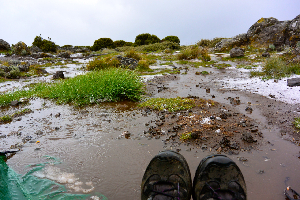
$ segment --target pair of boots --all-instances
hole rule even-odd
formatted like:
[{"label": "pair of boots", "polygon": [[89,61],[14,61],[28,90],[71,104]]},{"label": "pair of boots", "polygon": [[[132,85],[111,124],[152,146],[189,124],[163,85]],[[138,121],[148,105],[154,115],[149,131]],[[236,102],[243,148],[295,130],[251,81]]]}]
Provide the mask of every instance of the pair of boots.
[{"label": "pair of boots", "polygon": [[246,185],[242,173],[236,164],[231,159],[224,155],[214,155],[203,158],[198,167],[192,184],[189,167],[184,157],[179,153],[172,151],[163,151],[154,157],[150,162],[143,177],[141,187],[141,199],[144,200],[190,200],[192,195],[194,200],[209,200],[213,199],[234,200],[246,200]]}]

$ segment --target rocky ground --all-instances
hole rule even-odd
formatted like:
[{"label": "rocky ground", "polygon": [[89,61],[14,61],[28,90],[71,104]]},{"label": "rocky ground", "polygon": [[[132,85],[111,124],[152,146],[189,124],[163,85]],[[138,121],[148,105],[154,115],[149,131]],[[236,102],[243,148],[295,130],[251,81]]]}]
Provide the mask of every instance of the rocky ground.
[{"label": "rocky ground", "polygon": [[[250,88],[252,79],[248,77],[251,70],[239,69],[235,66],[243,61],[223,61],[218,54],[210,54],[217,64],[228,64],[232,67],[219,68],[215,66],[194,68],[189,65],[179,65],[174,60],[172,65],[155,65],[151,67],[159,70],[167,68],[179,70],[179,74],[170,74],[151,76],[145,76],[147,97],[182,97],[191,98],[196,101],[197,106],[189,110],[175,112],[159,111],[143,108],[138,108],[136,104],[127,102],[112,104],[95,105],[78,109],[68,105],[59,106],[48,100],[33,99],[28,102],[19,102],[14,106],[2,108],[2,114],[10,114],[23,108],[29,108],[33,111],[20,116],[16,116],[11,123],[0,125],[1,147],[7,150],[23,150],[11,156],[7,163],[21,172],[28,163],[38,163],[41,156],[50,154],[65,160],[67,166],[65,170],[84,175],[79,177],[93,182],[94,187],[109,198],[118,199],[118,193],[110,187],[116,184],[116,180],[111,180],[111,172],[124,179],[117,181],[121,183],[130,180],[128,185],[119,185],[127,199],[138,199],[139,193],[139,181],[148,161],[158,150],[171,149],[181,152],[186,158],[191,166],[191,171],[195,169],[203,156],[214,153],[225,153],[238,161],[246,178],[249,192],[252,199],[264,197],[268,198],[273,196],[262,194],[261,186],[255,184],[257,180],[264,184],[269,184],[269,177],[278,178],[282,183],[273,187],[274,195],[283,185],[282,176],[289,176],[298,165],[293,158],[299,158],[299,131],[294,128],[293,123],[295,117],[299,117],[300,112],[300,102],[288,103],[282,100],[280,93],[288,99],[298,99],[284,94],[292,91],[297,97],[298,87],[291,88],[286,85],[287,78],[278,81],[258,82],[260,89],[267,88],[280,83],[282,90],[267,92],[263,96]],[[88,60],[79,59],[77,64],[67,64],[63,70],[66,77],[70,77],[82,73],[81,66]],[[33,77],[1,83],[1,91],[9,90],[30,84],[30,80],[37,77]],[[55,71],[61,71],[60,66],[44,68],[51,73],[43,76],[43,81],[52,81]],[[229,83],[232,78],[238,84],[242,80],[250,83],[238,87]],[[100,170],[99,175],[101,181],[94,180],[94,170]],[[117,160],[122,163],[122,167],[116,164]],[[288,173],[277,173],[289,169]],[[126,177],[122,174],[128,171]],[[295,180],[290,183],[298,184]],[[209,73],[202,74],[203,70]],[[161,63],[166,61],[157,61]]]}]

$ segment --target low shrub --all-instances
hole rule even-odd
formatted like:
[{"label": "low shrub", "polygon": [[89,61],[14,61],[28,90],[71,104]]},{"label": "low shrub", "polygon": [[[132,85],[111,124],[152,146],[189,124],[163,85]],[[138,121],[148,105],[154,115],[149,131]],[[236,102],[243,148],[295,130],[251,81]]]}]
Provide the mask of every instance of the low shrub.
[{"label": "low shrub", "polygon": [[21,42],[16,43],[18,44],[12,45],[12,53],[15,53],[17,55],[21,55],[23,56],[30,55],[30,51],[26,44],[24,42],[20,41]]},{"label": "low shrub", "polygon": [[137,68],[138,71],[149,71],[150,70],[149,66],[150,66],[149,62],[146,60],[139,60]]},{"label": "low shrub", "polygon": [[138,60],[138,61],[141,60],[141,56],[133,49],[128,50],[130,51],[125,52],[125,57],[132,58]]},{"label": "low shrub", "polygon": [[92,48],[93,51],[97,51],[102,49],[103,48],[113,48],[115,47],[114,44],[113,40],[109,38],[100,38],[97,40],[95,40],[93,45]]},{"label": "low shrub", "polygon": [[126,45],[126,42],[123,40],[117,40],[115,41],[114,42],[114,47],[122,47]]},{"label": "low shrub", "polygon": [[167,41],[179,44],[180,46],[180,39],[176,36],[168,36],[164,38],[163,37],[162,42]]},{"label": "low shrub", "polygon": [[140,34],[136,36],[135,41],[135,45],[139,46],[142,45],[146,45],[150,44],[159,43],[160,41],[160,40],[156,35],[152,35],[148,33],[142,33],[144,34]]},{"label": "low shrub", "polygon": [[88,63],[86,67],[89,71],[95,70],[99,70],[106,69],[112,67],[118,67],[120,66],[120,62],[119,61],[116,57],[112,56],[108,56],[106,57],[98,57]]},{"label": "low shrub", "polygon": [[57,46],[54,42],[50,41],[51,40],[49,37],[49,40],[43,39],[41,36],[36,36],[32,44],[33,46],[37,46],[39,48],[44,52],[56,52],[57,50]]},{"label": "low shrub", "polygon": [[145,45],[134,48],[138,51],[145,52],[149,52],[162,51],[167,49],[171,50],[180,49],[180,45],[176,43],[167,41],[164,41],[166,42],[152,44],[148,45]]},{"label": "low shrub", "polygon": [[199,46],[194,45],[192,46],[190,46],[181,51],[182,52],[178,54],[177,57],[180,60],[187,60],[199,58],[201,54],[201,52],[200,48],[197,47]]}]

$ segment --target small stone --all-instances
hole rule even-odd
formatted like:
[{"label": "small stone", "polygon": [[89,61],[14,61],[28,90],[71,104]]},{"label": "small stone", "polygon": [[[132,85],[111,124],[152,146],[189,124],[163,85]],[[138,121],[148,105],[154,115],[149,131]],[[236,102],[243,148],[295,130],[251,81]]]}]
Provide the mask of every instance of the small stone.
[{"label": "small stone", "polygon": [[20,102],[17,100],[13,100],[15,101],[11,101],[11,106],[18,106]]}]

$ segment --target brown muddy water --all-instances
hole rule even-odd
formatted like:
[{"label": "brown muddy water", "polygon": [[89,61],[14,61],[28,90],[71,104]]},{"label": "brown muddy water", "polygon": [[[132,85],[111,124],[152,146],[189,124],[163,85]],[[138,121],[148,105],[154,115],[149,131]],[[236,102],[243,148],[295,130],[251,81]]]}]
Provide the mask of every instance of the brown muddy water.
[{"label": "brown muddy water", "polygon": [[[107,103],[78,109],[68,105],[59,105],[47,100],[35,99],[23,108],[31,108],[34,112],[26,115],[19,119],[7,124],[0,125],[1,134],[12,134],[10,136],[1,140],[1,145],[5,145],[5,141],[12,140],[19,143],[19,135],[31,137],[29,142],[25,144],[22,150],[11,157],[6,163],[18,173],[24,174],[28,169],[27,165],[40,163],[45,161],[44,155],[52,156],[61,160],[61,165],[49,166],[37,176],[50,178],[61,183],[67,183],[68,190],[72,193],[81,193],[86,189],[91,189],[91,193],[98,192],[104,195],[109,199],[140,199],[140,185],[144,171],[152,157],[164,149],[172,149],[172,147],[164,144],[164,135],[157,139],[144,137],[144,131],[150,121],[158,118],[154,112],[147,113],[136,108],[136,104],[128,102],[114,103]],[[186,75],[176,75],[172,79],[162,78],[152,81],[154,86],[163,85],[167,88],[160,92],[152,90],[154,97],[172,97],[192,95],[209,99],[231,106],[228,97],[239,97],[241,104],[231,107],[256,121],[264,137],[259,148],[241,152],[237,155],[227,155],[237,163],[244,175],[247,186],[248,199],[284,199],[283,190],[289,185],[297,191],[300,192],[300,147],[289,141],[289,136],[282,134],[283,130],[275,120],[270,123],[270,119],[264,113],[268,111],[263,107],[268,104],[277,105],[271,108],[278,110],[279,118],[284,118],[284,112],[296,110],[297,105],[283,103],[251,93],[224,89],[216,80],[240,75],[232,69],[224,72],[211,68],[205,68],[206,71],[213,72],[214,76],[195,76],[195,71],[200,69],[190,69]],[[196,169],[202,158],[213,153],[217,153],[216,149],[202,151],[202,149],[181,144],[181,153],[187,160],[193,177]],[[250,101],[254,110],[251,114],[244,110]],[[127,131],[132,135],[127,139],[121,134]],[[13,108],[2,110],[1,111],[11,113]],[[83,184],[75,187],[74,180]],[[239,161],[242,156],[249,161]],[[211,93],[206,92],[208,87]]]}]

